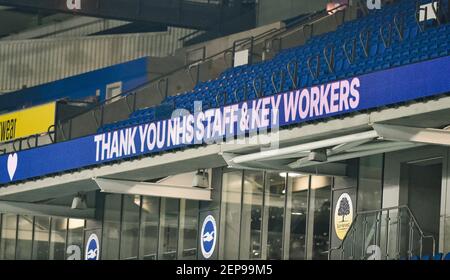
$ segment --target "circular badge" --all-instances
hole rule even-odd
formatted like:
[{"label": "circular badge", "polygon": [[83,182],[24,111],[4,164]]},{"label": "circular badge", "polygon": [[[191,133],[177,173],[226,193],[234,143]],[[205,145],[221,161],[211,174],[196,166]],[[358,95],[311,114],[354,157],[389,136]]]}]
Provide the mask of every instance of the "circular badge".
[{"label": "circular badge", "polygon": [[211,257],[214,252],[216,243],[216,233],[217,231],[216,222],[213,216],[209,215],[210,216],[207,216],[203,222],[200,239],[201,241],[201,249],[203,257],[207,259]]},{"label": "circular badge", "polygon": [[350,227],[353,220],[353,207],[351,198],[348,193],[344,193],[340,195],[337,201],[334,214],[334,222],[335,230],[337,237],[341,240],[343,240],[347,232]]},{"label": "circular badge", "polygon": [[99,240],[97,235],[95,234],[91,234],[88,239],[86,246],[85,253],[85,260],[99,260],[100,250],[99,248],[100,246]]}]

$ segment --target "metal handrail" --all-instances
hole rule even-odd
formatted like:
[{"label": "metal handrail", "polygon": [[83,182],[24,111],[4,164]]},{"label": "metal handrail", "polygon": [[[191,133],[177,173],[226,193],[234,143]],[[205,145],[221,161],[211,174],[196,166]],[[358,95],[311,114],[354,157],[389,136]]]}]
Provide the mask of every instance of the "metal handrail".
[{"label": "metal handrail", "polygon": [[370,28],[366,28],[359,33],[359,39],[363,50],[366,57],[368,57],[369,56],[370,42],[371,31]]},{"label": "metal handrail", "polygon": [[[307,66],[310,72],[311,76],[313,79],[317,79],[319,76],[321,67],[320,60],[320,55],[315,55],[317,56],[312,56],[308,57],[307,62]],[[316,60],[316,67],[314,72],[314,69],[311,67],[313,67],[311,63],[313,59],[314,57]]]},{"label": "metal handrail", "polygon": [[216,104],[220,104],[220,96],[224,95],[223,96],[223,103],[226,104],[228,99],[228,95],[226,91],[221,92],[217,93],[215,98],[216,100]]},{"label": "metal handrail", "polygon": [[[353,64],[355,62],[356,54],[356,49],[357,41],[356,37],[351,38],[353,39],[349,39],[344,42],[342,47],[344,51],[344,53],[349,63],[349,64]],[[349,54],[347,48],[347,44],[350,40],[351,41],[353,42],[352,46],[352,50],[351,54]]]},{"label": "metal handrail", "polygon": [[[286,66],[287,72],[292,84],[292,88],[295,89],[297,88],[298,84],[298,61],[296,59],[290,60]],[[292,65],[294,65],[294,71],[292,71]]]},{"label": "metal handrail", "polygon": [[324,57],[328,67],[328,69],[330,73],[334,73],[335,63],[335,48],[334,44],[328,44],[328,45],[324,47],[323,52]]},{"label": "metal handrail", "polygon": [[[42,133],[34,134],[24,137],[18,138],[0,143],[0,146],[4,146],[11,145],[12,147],[14,152],[19,152],[25,149],[29,149],[40,146],[39,145],[39,138],[42,137],[48,136],[52,144],[54,144],[56,140],[55,136],[56,132],[55,125],[50,125],[47,130],[46,132]],[[6,153],[7,148],[2,148],[4,149],[0,149],[0,152]],[[27,146],[26,148],[22,147],[22,142],[26,142]],[[34,146],[31,145],[30,140],[34,140]],[[15,146],[18,142],[19,147]]]},{"label": "metal handrail", "polygon": [[[399,36],[399,40],[402,41],[403,41],[404,37],[404,18],[402,14],[396,14],[394,17],[393,22],[396,30]],[[400,15],[401,19],[400,24],[398,21],[398,15],[399,17]]]},{"label": "metal handrail", "polygon": [[392,40],[392,26],[389,22],[389,24],[387,24],[388,29],[388,33],[387,38],[385,38],[384,33],[384,25],[381,25],[379,29],[379,33],[382,41],[385,48],[389,48],[391,46]]},{"label": "metal handrail", "polygon": [[197,30],[184,36],[178,39],[178,41],[183,41],[183,42],[187,40],[187,38],[194,36],[202,32],[204,32],[204,30]]},{"label": "metal handrail", "polygon": [[[421,243],[420,254],[422,254],[422,247],[423,239],[432,239],[432,251],[434,255],[436,252],[436,241],[433,235],[425,235],[415,217],[410,209],[407,205],[402,205],[400,206],[391,207],[375,210],[361,211],[357,213],[350,226],[344,238],[339,246],[330,248],[328,251],[328,257],[330,260],[332,252],[339,250],[341,250],[341,260],[343,257],[343,246],[346,241],[349,237],[349,233],[356,230],[355,228],[357,223],[356,222],[360,216],[365,216],[371,214],[376,214],[386,212],[388,213],[393,210],[399,210],[406,209],[409,216],[414,225],[417,229],[421,237]],[[410,255],[411,251],[409,248],[408,252]],[[399,240],[396,241],[399,243]],[[411,226],[410,229],[411,232]]]},{"label": "metal handrail", "polygon": [[[259,77],[254,78],[252,83],[253,87],[255,93],[258,98],[263,96],[264,82],[264,80],[262,76],[257,76]],[[257,87],[256,82],[256,81],[259,80],[260,84],[259,90]]]},{"label": "metal handrail", "polygon": [[[280,92],[281,92],[285,83],[285,74],[283,70],[279,71],[272,72],[271,80],[273,89],[275,93]],[[279,83],[277,86],[276,79],[277,75],[279,78]]]}]

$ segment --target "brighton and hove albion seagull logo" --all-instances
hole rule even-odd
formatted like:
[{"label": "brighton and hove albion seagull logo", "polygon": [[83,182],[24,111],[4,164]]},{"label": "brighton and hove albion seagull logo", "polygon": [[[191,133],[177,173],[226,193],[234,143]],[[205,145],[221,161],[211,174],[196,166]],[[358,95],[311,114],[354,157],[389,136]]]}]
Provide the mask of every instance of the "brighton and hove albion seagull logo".
[{"label": "brighton and hove albion seagull logo", "polygon": [[217,229],[215,220],[213,216],[212,215],[208,215],[204,220],[201,232],[201,245],[201,250],[204,258],[208,259],[209,258],[213,255],[215,247],[216,241],[216,233]]},{"label": "brighton and hove albion seagull logo", "polygon": [[213,231],[209,232],[204,233],[203,237],[202,241],[203,239],[203,242],[210,242],[214,240],[214,236],[215,232]]},{"label": "brighton and hove albion seagull logo", "polygon": [[100,245],[99,242],[98,238],[96,234],[91,234],[87,242],[86,248],[85,259],[86,260],[99,260],[100,253],[99,250]]}]

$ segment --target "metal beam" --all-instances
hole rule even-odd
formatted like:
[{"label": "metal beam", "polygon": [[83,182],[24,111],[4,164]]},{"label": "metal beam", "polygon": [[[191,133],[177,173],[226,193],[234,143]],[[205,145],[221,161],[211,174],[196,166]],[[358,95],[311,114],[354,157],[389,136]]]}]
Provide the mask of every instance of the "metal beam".
[{"label": "metal beam", "polygon": [[394,146],[389,148],[375,149],[360,152],[348,153],[340,155],[329,157],[327,162],[310,162],[306,163],[300,162],[300,165],[297,161],[287,165],[291,168],[301,168],[309,166],[313,166],[323,164],[328,164],[332,162],[341,161],[356,158],[379,154],[396,151],[417,147],[423,146],[423,144],[418,144],[411,143],[401,146]]},{"label": "metal beam", "polygon": [[381,149],[385,149],[397,147],[402,147],[406,145],[411,144],[410,142],[405,142],[387,141],[384,141],[380,142],[374,142],[367,144],[362,145],[352,148],[345,150],[349,153],[366,151],[371,150]]},{"label": "metal beam", "polygon": [[321,148],[333,146],[345,143],[357,141],[367,139],[373,139],[378,137],[378,134],[373,130],[365,132],[359,133],[344,136],[328,139],[293,146],[274,150],[266,151],[245,155],[235,157],[231,159],[231,164],[238,163],[236,164],[242,163],[260,160],[281,156],[288,155]]},{"label": "metal beam", "polygon": [[[363,144],[372,141],[372,139],[362,139],[364,140],[360,140],[352,142],[340,144],[332,148],[327,150],[327,155],[328,157],[342,153],[354,148],[360,147]],[[307,156],[301,158],[296,161],[297,166],[302,166],[306,165],[311,162],[316,162],[312,160]]]},{"label": "metal beam", "polygon": [[48,216],[53,216],[74,218],[81,219],[95,219],[95,209],[91,208],[87,209],[72,209],[68,206],[63,206],[44,204],[26,203],[22,202],[0,201],[0,210],[1,212],[35,216],[35,215]]},{"label": "metal beam", "polygon": [[347,164],[345,163],[340,163],[334,162],[332,163],[322,164],[320,165],[308,166],[296,169],[298,173],[305,173],[315,175],[324,175],[331,176],[346,177],[347,175]]},{"label": "metal beam", "polygon": [[422,128],[402,126],[395,125],[377,124],[373,124],[373,127],[382,138],[386,140],[421,143],[428,144],[450,146],[450,130],[437,129],[429,128]]},{"label": "metal beam", "polygon": [[305,152],[301,152],[287,155],[278,156],[274,156],[270,158],[264,159],[261,160],[263,161],[267,160],[269,161],[274,160],[278,160],[289,159],[296,158],[307,157],[310,153],[312,151],[303,151]]},{"label": "metal beam", "polygon": [[[306,168],[291,168],[285,164],[285,161],[275,160],[274,161],[254,162],[250,162],[239,164],[233,164],[228,166],[231,168],[260,171],[262,170],[266,171],[279,172],[292,172],[310,174],[318,174],[332,176],[338,176],[340,177],[347,176],[347,165],[344,163],[332,163],[325,165],[305,167]],[[230,153],[224,153],[223,155],[225,160],[229,161],[236,156]]]},{"label": "metal beam", "polygon": [[336,146],[328,150],[327,153],[328,156],[334,155],[339,153],[344,152],[348,150],[356,147],[366,143],[372,141],[372,139],[362,139],[364,140],[360,140],[348,143],[344,143]]},{"label": "metal beam", "polygon": [[151,196],[160,197],[177,198],[193,200],[210,201],[211,199],[211,188],[206,189],[193,187],[167,185],[155,183],[138,182],[123,180],[117,180],[101,178],[93,178],[101,190],[102,192],[135,195]]},{"label": "metal beam", "polygon": [[[216,27],[220,21],[237,17],[242,15],[242,5],[240,2],[233,5],[225,5],[214,3],[202,3],[182,0],[178,1],[154,0],[97,0],[93,1],[89,0],[61,0],[57,1],[53,0],[0,0],[0,5],[22,8],[62,13],[66,13],[103,18],[117,19],[129,21],[150,22],[176,26],[207,30]],[[74,5],[70,3],[75,3],[80,5]]]}]

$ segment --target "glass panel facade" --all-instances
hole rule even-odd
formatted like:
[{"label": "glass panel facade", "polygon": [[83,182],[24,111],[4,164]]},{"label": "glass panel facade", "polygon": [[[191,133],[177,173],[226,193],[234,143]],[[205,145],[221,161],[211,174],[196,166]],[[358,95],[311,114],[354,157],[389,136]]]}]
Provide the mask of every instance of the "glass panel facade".
[{"label": "glass panel facade", "polygon": [[49,259],[54,260],[64,260],[65,258],[66,245],[67,223],[68,219],[64,218],[57,218],[55,217],[51,219],[50,249],[49,247]]},{"label": "glass panel facade", "polygon": [[161,201],[160,233],[159,242],[159,250],[158,259],[165,260],[173,260],[177,258],[178,236],[179,203],[179,199],[166,198],[162,198]]},{"label": "glass panel facade", "polygon": [[115,195],[107,195],[105,199],[104,217],[103,226],[103,235],[101,249],[102,259],[106,260],[111,259],[119,259],[119,242],[120,230],[121,210],[122,196],[114,194]]},{"label": "glass panel facade", "polygon": [[261,259],[262,221],[264,190],[264,177],[262,172],[249,171],[245,171],[244,174],[242,207],[242,215],[240,241],[240,259]]},{"label": "glass panel facade", "polygon": [[[214,216],[219,232],[216,250],[210,258],[240,260],[255,259],[325,259],[339,257],[330,252],[330,242],[338,247],[343,241],[333,231],[337,224],[331,224],[331,209],[335,220],[344,221],[348,205],[338,203],[336,198],[345,193],[351,196],[357,206],[360,217],[362,211],[381,209],[384,156],[377,155],[354,160],[353,176],[339,177],[315,176],[303,174],[253,171],[229,170],[222,174],[220,169],[216,170],[218,174],[213,180],[215,190],[212,203],[180,199],[111,194],[104,195],[103,213],[98,213],[100,218],[87,220],[70,218],[33,216],[6,213],[0,214],[0,259],[63,259],[74,260],[83,259],[85,243],[92,232],[99,235],[101,259],[136,259],[155,260],[176,259],[189,260],[203,258],[200,251],[199,232],[204,218],[210,215]],[[386,213],[378,216],[366,213],[365,220],[357,220],[349,232],[352,242],[345,242],[343,251],[333,250],[347,258],[359,259],[371,257],[371,251],[366,251],[369,246],[375,245],[380,246],[381,257],[395,258],[408,255],[409,239],[414,240],[413,253],[417,255],[417,232],[409,236],[410,212],[390,211],[388,220]],[[442,174],[435,179],[440,184]],[[402,179],[391,174],[391,179]],[[333,197],[333,209],[329,208]],[[413,164],[425,164],[421,161]]]},{"label": "glass panel facade", "polygon": [[138,247],[139,225],[139,220],[141,200],[141,196],[124,196],[123,199],[122,222],[120,243],[121,241],[120,250],[120,259],[136,259],[138,254]]},{"label": "glass panel facade", "polygon": [[307,234],[308,241],[307,242],[307,255],[308,259],[314,259],[323,260],[328,258],[329,241],[330,223],[330,205],[331,187],[332,181],[330,177],[318,176],[311,176],[310,191],[308,222],[307,227],[308,227]]},{"label": "glass panel facade", "polygon": [[25,216],[19,216],[18,227],[17,239],[16,252],[16,259],[21,260],[27,260],[31,258],[32,249],[33,231],[33,217]]},{"label": "glass panel facade", "polygon": [[15,259],[16,232],[17,226],[17,215],[11,214],[2,214],[2,227],[1,236],[0,251],[0,258],[4,260],[11,260]]},{"label": "glass panel facade", "polygon": [[219,259],[327,259],[330,240],[330,205],[332,182],[332,177],[270,172],[246,171],[230,171],[223,174],[222,187],[222,202],[221,210]]},{"label": "glass panel facade", "polygon": [[157,256],[158,242],[159,224],[160,214],[159,216],[160,208],[160,199],[153,197],[142,197],[141,223],[141,232],[139,256],[140,259],[156,260]]},{"label": "glass panel facade", "polygon": [[179,224],[180,231],[178,259],[192,260],[197,258],[197,244],[198,228],[198,224],[199,202],[190,200],[181,200],[180,203],[180,226]]},{"label": "glass panel facade", "polygon": [[83,237],[85,222],[85,220],[79,219],[69,219],[68,224],[67,242],[66,251],[66,259],[71,260],[78,260],[82,259],[84,246],[83,245]]},{"label": "glass panel facade", "polygon": [[223,174],[222,193],[221,218],[222,223],[220,228],[221,232],[220,237],[220,258],[225,260],[230,259],[234,260],[239,258],[239,242],[235,242],[239,239],[241,215],[242,182],[242,171],[234,171]]},{"label": "glass panel facade", "polygon": [[363,211],[376,210],[381,208],[382,202],[383,163],[383,155],[376,155],[372,156],[360,158],[359,173],[358,200],[357,207],[358,211]]},{"label": "glass panel facade", "polygon": [[199,218],[204,216],[204,212],[217,213],[216,222],[220,232],[216,257],[221,259],[325,259],[329,244],[330,200],[332,178],[326,177],[267,172],[233,170],[222,175],[221,179],[223,184],[221,197],[215,203],[220,202],[220,209],[212,210],[201,208],[201,202],[181,199],[111,194],[104,195],[103,220],[90,220],[56,217],[27,216],[11,214],[2,214],[1,226],[0,257],[4,259],[36,259],[75,260],[84,259],[84,249],[87,233],[95,231],[101,234],[100,242],[101,259],[125,259],[168,260],[172,259],[195,260],[199,255],[199,231],[202,224]]},{"label": "glass panel facade", "polygon": [[283,237],[284,214],[286,194],[286,182],[285,177],[281,177],[279,173],[268,173],[266,181],[265,202],[264,216],[265,216],[264,222],[267,223],[266,259],[282,259],[283,249],[282,243]]},{"label": "glass panel facade", "polygon": [[295,177],[288,176],[288,189],[289,197],[287,205],[287,219],[291,220],[287,224],[287,228],[289,239],[288,243],[289,245],[287,257],[292,260],[301,260],[306,258],[306,228],[308,208],[308,194],[310,178],[309,176],[293,176]]},{"label": "glass panel facade", "polygon": [[34,220],[34,231],[33,250],[32,259],[39,260],[47,260],[49,257],[49,240],[50,236],[49,232],[50,228],[50,217],[44,217],[36,216]]}]

